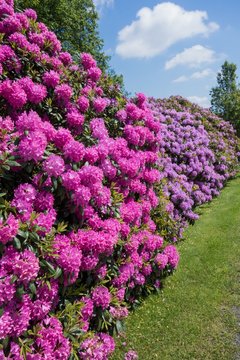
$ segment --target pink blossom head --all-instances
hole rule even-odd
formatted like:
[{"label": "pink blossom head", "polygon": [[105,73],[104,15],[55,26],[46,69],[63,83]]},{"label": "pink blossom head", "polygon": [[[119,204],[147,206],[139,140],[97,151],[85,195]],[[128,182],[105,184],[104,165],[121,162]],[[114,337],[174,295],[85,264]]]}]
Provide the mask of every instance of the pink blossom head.
[{"label": "pink blossom head", "polygon": [[173,245],[167,245],[165,249],[164,250],[163,254],[167,256],[168,256],[168,262],[172,268],[176,268],[178,264],[179,260],[179,254],[175,246]]},{"label": "pink blossom head", "polygon": [[32,9],[26,9],[25,8],[24,13],[28,18],[33,20],[37,20],[37,13]]},{"label": "pink blossom head", "polygon": [[64,172],[65,168],[64,160],[59,156],[57,155],[52,154],[44,161],[43,166],[44,171],[50,176],[58,177],[59,176]]},{"label": "pink blossom head", "polygon": [[67,52],[62,52],[59,54],[59,58],[65,66],[67,66],[71,64],[73,60],[72,61],[72,56]]},{"label": "pink blossom head", "polygon": [[97,82],[100,78],[102,73],[101,69],[100,69],[97,67],[91,67],[91,68],[87,70],[88,76],[92,81]]},{"label": "pink blossom head", "polygon": [[64,103],[65,104],[69,101],[73,94],[73,91],[71,87],[67,84],[64,84],[56,86],[55,90],[55,94],[58,100]]},{"label": "pink blossom head", "polygon": [[10,214],[4,223],[2,219],[0,219],[0,242],[4,244],[5,244],[13,239],[17,234],[19,227],[19,222],[15,217],[14,215]]},{"label": "pink blossom head", "polygon": [[164,254],[158,253],[160,254],[157,254],[154,260],[154,261],[160,270],[163,270],[166,266],[168,263],[168,256]]},{"label": "pink blossom head", "polygon": [[91,55],[87,53],[82,53],[81,56],[81,61],[84,68],[86,70],[91,69],[89,68],[94,67],[96,66],[96,62],[93,58],[92,55]]},{"label": "pink blossom head", "polygon": [[60,127],[56,132],[53,140],[56,146],[60,149],[62,149],[68,142],[73,140],[73,138],[71,134],[70,130]]},{"label": "pink blossom head", "polygon": [[71,140],[65,144],[63,150],[64,156],[65,158],[71,160],[69,161],[77,162],[81,161],[84,157],[85,153],[85,149],[84,145],[79,142],[75,140]]},{"label": "pink blossom head", "polygon": [[56,71],[52,70],[51,70],[48,72],[44,73],[43,77],[43,81],[46,86],[54,88],[59,84],[60,80],[60,76]]},{"label": "pink blossom head", "polygon": [[78,107],[79,105],[79,110],[83,113],[84,113],[88,110],[89,106],[89,101],[87,97],[85,96],[80,96],[77,101]]},{"label": "pink blossom head", "polygon": [[0,88],[0,93],[2,97],[6,99],[13,108],[17,110],[22,108],[27,102],[27,95],[26,93],[19,84],[18,82],[13,82],[9,80],[6,80],[1,83]]},{"label": "pink blossom head", "polygon": [[109,306],[111,299],[111,295],[106,287],[102,286],[99,286],[95,288],[92,293],[92,299],[95,306],[100,307],[103,309],[105,309]]},{"label": "pink blossom head", "polygon": [[0,4],[0,19],[9,15],[13,15],[14,14],[14,10],[12,6],[8,4],[4,1]]},{"label": "pink blossom head", "polygon": [[68,125],[71,127],[79,128],[83,125],[84,121],[84,116],[80,113],[79,113],[77,109],[72,109],[74,110],[69,111],[66,116]]},{"label": "pink blossom head", "polygon": [[33,131],[22,139],[19,144],[18,151],[21,158],[25,161],[30,161],[32,160],[36,162],[42,159],[45,150],[47,146],[47,140],[45,136],[42,132],[38,131]]}]

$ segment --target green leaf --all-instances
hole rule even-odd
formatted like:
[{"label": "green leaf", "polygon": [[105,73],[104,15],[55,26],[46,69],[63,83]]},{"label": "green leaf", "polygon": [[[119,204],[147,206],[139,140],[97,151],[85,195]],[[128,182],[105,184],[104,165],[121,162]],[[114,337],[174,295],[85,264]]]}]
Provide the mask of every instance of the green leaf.
[{"label": "green leaf", "polygon": [[21,166],[18,162],[14,161],[9,160],[11,161],[9,161],[8,159],[7,164],[8,165],[12,167],[20,167]]},{"label": "green leaf", "polygon": [[21,298],[23,294],[24,296],[25,292],[25,291],[23,286],[19,286],[17,289],[16,293],[17,297]]},{"label": "green leaf", "polygon": [[22,249],[21,248],[21,244],[20,240],[16,237],[14,237],[13,242],[14,247],[18,250]]},{"label": "green leaf", "polygon": [[18,277],[15,275],[13,275],[11,279],[11,284],[12,284],[18,280]]},{"label": "green leaf", "polygon": [[40,263],[41,266],[46,267],[47,267],[49,271],[51,274],[52,275],[54,276],[55,274],[55,269],[53,265],[46,260],[42,260]]},{"label": "green leaf", "polygon": [[33,232],[29,233],[29,238],[34,241],[39,241],[39,235],[37,234],[38,233]]},{"label": "green leaf", "polygon": [[36,295],[37,294],[37,290],[35,284],[34,283],[30,283],[29,288],[32,293],[32,294]]},{"label": "green leaf", "polygon": [[6,165],[7,164],[2,164],[1,166],[4,170],[9,171],[10,170],[10,166]]},{"label": "green leaf", "polygon": [[47,279],[46,284],[49,290],[51,290],[51,285],[50,280],[49,282]]},{"label": "green leaf", "polygon": [[29,235],[28,231],[24,232],[26,231],[18,230],[18,235],[23,238],[26,239],[27,239]]},{"label": "green leaf", "polygon": [[52,177],[52,181],[54,190],[57,190],[58,186],[58,183],[56,178]]},{"label": "green leaf", "polygon": [[7,337],[2,340],[4,350],[5,349],[8,347],[10,340],[10,339],[11,338]]},{"label": "green leaf", "polygon": [[58,279],[62,274],[62,269],[58,267],[57,268],[54,275],[54,279]]}]

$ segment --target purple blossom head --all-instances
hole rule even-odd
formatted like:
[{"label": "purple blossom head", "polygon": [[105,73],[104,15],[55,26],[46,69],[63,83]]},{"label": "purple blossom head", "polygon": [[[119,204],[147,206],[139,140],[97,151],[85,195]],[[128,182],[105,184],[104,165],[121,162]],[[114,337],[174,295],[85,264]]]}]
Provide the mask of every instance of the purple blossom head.
[{"label": "purple blossom head", "polygon": [[70,170],[69,170],[62,175],[62,179],[63,185],[68,191],[77,190],[80,185],[80,178],[78,173],[74,171]]},{"label": "purple blossom head", "polygon": [[31,352],[29,356],[29,360],[40,359],[41,353],[47,353],[48,359],[56,359],[58,358],[63,360],[67,360],[70,356],[71,348],[70,343],[68,339],[64,337],[62,325],[58,319],[54,317],[46,317],[40,324],[37,336],[35,342],[31,347]]},{"label": "purple blossom head", "polygon": [[108,132],[105,126],[103,119],[99,118],[94,118],[96,119],[92,119],[90,123],[90,128],[92,132],[92,136],[95,138],[99,139],[103,139],[108,137]]},{"label": "purple blossom head", "polygon": [[6,271],[10,274],[16,275],[20,283],[28,284],[28,283],[36,278],[38,274],[40,268],[39,264],[39,260],[33,252],[29,250],[25,250],[19,254],[15,249],[11,246],[6,249],[4,254],[2,258],[2,264],[1,262],[2,269]]},{"label": "purple blossom head", "polygon": [[8,15],[12,15],[14,14],[14,10],[12,6],[8,5],[4,0],[3,2],[0,6],[0,19],[7,16]]},{"label": "purple blossom head", "polygon": [[93,314],[94,309],[94,305],[92,300],[91,299],[87,297],[84,297],[80,300],[83,301],[84,305],[81,311],[82,316],[83,320],[89,320]]},{"label": "purple blossom head", "polygon": [[119,110],[118,110],[116,114],[117,119],[123,122],[127,119],[127,112],[123,109]]}]

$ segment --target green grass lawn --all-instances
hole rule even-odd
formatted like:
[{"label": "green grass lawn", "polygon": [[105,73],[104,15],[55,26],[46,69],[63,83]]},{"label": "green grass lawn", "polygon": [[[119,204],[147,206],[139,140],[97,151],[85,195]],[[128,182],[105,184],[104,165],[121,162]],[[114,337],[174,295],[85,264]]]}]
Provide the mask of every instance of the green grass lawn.
[{"label": "green grass lawn", "polygon": [[[190,226],[185,233],[185,241],[181,242],[178,247],[181,255],[180,265],[175,273],[165,281],[164,287],[160,294],[151,295],[140,308],[130,315],[126,323],[127,328],[126,339],[119,341],[117,353],[113,356],[113,360],[123,360],[125,350],[133,349],[138,352],[139,360],[149,360],[153,359],[166,360],[182,360],[186,359],[209,360],[233,360],[238,359],[236,341],[239,330],[236,317],[236,311],[240,312],[240,177],[228,183],[227,187],[222,191],[221,195],[210,204],[202,206],[199,210],[201,216],[194,226]],[[128,342],[126,348],[120,344],[124,341]]]}]

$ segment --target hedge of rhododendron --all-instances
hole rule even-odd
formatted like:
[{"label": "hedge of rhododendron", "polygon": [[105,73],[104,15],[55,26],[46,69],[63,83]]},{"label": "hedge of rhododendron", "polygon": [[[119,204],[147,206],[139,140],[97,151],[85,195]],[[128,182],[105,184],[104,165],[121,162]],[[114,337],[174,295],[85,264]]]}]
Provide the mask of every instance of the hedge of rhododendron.
[{"label": "hedge of rhododendron", "polygon": [[94,59],[87,53],[80,54],[79,64],[74,64],[70,55],[61,51],[61,45],[54,34],[47,29],[45,25],[36,21],[38,15],[32,10],[14,13],[12,0],[0,3],[1,30],[0,65],[1,144],[0,153],[1,201],[0,240],[1,244],[0,285],[1,316],[0,320],[1,358],[28,359],[107,359],[114,349],[113,331],[121,329],[121,322],[128,314],[128,307],[156,285],[161,274],[171,272],[177,265],[179,257],[173,245],[163,245],[163,238],[155,231],[156,227],[151,217],[151,211],[159,203],[153,185],[160,180],[160,173],[156,166],[160,144],[160,125],[146,105],[146,98],[141,93],[133,100],[126,100],[111,80],[103,76]]},{"label": "hedge of rhododendron", "polygon": [[168,222],[160,219],[162,212],[161,202],[155,211],[157,216],[158,228],[167,230],[167,237],[174,241],[181,237],[184,228],[188,222],[194,222],[199,216],[193,211],[196,206],[212,200],[213,197],[218,195],[220,190],[229,178],[233,177],[236,173],[238,161],[237,157],[238,147],[238,142],[234,131],[230,123],[224,121],[213,114],[209,110],[201,108],[180,97],[173,97],[163,100],[149,99],[149,106],[152,110],[155,117],[161,124],[162,139],[160,143],[160,154],[158,162],[159,169],[161,170],[161,180],[156,189],[165,202],[165,208],[169,215],[168,220],[172,219],[170,231],[167,227]]},{"label": "hedge of rhododendron", "polygon": [[[113,81],[102,73],[91,55],[84,53],[80,54],[78,63],[73,62],[70,54],[61,51],[61,45],[56,36],[37,20],[37,14],[29,8],[22,13],[15,13],[12,0],[0,2],[0,188],[0,311],[0,359],[63,359],[89,359],[105,360],[114,352],[113,334],[122,332],[122,320],[127,317],[129,308],[138,303],[141,298],[160,286],[160,280],[177,268],[179,256],[175,246],[164,241],[163,236],[174,241],[181,233],[184,221],[196,218],[192,210],[195,205],[210,200],[233,173],[236,154],[234,135],[231,128],[222,121],[218,128],[222,141],[217,142],[217,135],[209,135],[201,121],[202,115],[191,115],[184,109],[184,116],[156,102],[149,102],[142,93],[128,100]],[[126,359],[136,358],[135,351],[128,351]],[[222,158],[215,156],[220,150]]]}]

